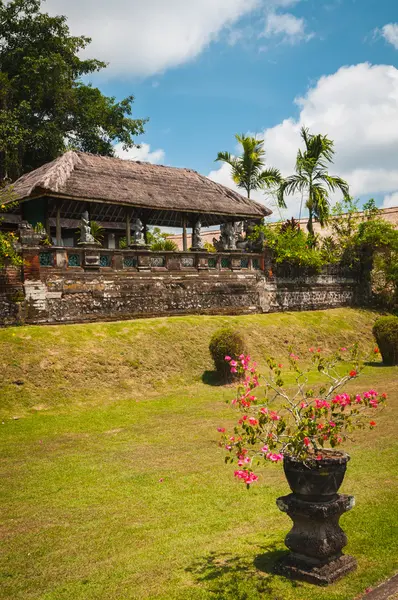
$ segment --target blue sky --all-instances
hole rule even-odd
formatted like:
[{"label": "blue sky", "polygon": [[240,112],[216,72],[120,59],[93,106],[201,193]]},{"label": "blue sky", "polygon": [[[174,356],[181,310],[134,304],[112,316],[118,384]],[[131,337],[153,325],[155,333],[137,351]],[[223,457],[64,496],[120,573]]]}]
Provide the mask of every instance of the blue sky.
[{"label": "blue sky", "polygon": [[[93,39],[89,54],[110,61],[110,67],[93,80],[105,93],[120,98],[131,93],[135,94],[134,115],[150,117],[145,134],[136,140],[144,144],[143,150],[120,155],[193,168],[227,185],[232,185],[227,168],[213,162],[218,150],[236,151],[233,135],[237,132],[252,132],[264,136],[269,162],[287,174],[293,169],[301,125],[308,125],[314,132],[329,134],[336,142],[335,172],[346,177],[352,185],[353,194],[364,199],[374,196],[386,206],[398,203],[398,23],[398,7],[395,0],[202,0],[199,7],[186,0],[117,0],[47,0],[46,10],[68,15],[73,33],[92,35]],[[290,215],[296,212],[295,198],[289,204]],[[305,98],[299,106],[294,99]]]}]

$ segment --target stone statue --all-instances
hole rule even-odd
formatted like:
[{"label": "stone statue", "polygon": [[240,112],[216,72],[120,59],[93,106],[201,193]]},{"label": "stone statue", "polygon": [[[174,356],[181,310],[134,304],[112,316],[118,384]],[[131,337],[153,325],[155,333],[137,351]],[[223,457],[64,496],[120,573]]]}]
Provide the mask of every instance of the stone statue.
[{"label": "stone statue", "polygon": [[136,245],[141,246],[145,246],[145,241],[143,233],[143,225],[141,220],[137,217],[136,217],[131,220],[132,245]]},{"label": "stone statue", "polygon": [[235,224],[231,222],[228,222],[221,225],[220,229],[221,233],[220,241],[222,245],[222,250],[232,251],[236,250],[236,239]]},{"label": "stone statue", "polygon": [[192,235],[192,249],[195,250],[204,250],[204,246],[203,242],[201,238],[201,221],[202,220],[198,219],[195,224]]},{"label": "stone statue", "polygon": [[80,244],[95,244],[94,238],[91,232],[91,227],[90,227],[88,211],[86,211],[81,215],[80,238]]}]

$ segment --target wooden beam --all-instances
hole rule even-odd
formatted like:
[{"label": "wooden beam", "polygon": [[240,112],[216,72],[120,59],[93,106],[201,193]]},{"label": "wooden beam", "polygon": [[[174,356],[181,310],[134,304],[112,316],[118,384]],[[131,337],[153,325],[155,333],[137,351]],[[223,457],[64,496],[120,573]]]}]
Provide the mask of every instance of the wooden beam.
[{"label": "wooden beam", "polygon": [[187,251],[188,248],[187,243],[187,219],[185,213],[183,216],[183,251]]},{"label": "wooden beam", "polygon": [[131,243],[131,223],[130,225],[131,217],[131,209],[126,209],[126,241],[127,247],[128,249]]},{"label": "wooden beam", "polygon": [[60,203],[57,203],[56,210],[56,243],[57,247],[62,245],[62,241],[61,220],[61,207]]}]

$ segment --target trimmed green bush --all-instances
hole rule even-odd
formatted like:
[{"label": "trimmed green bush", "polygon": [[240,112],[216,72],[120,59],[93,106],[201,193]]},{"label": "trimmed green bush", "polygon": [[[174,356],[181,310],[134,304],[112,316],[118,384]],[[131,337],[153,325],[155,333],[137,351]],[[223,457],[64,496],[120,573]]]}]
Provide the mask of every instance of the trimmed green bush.
[{"label": "trimmed green bush", "polygon": [[378,318],[373,327],[373,333],[376,339],[384,364],[389,365],[398,365],[398,317],[392,316]]},{"label": "trimmed green bush", "polygon": [[214,362],[215,368],[220,377],[225,381],[231,381],[237,377],[230,373],[230,364],[224,359],[227,355],[236,361],[241,354],[246,354],[246,348],[245,341],[241,334],[237,331],[226,327],[216,331],[210,340],[209,349]]}]

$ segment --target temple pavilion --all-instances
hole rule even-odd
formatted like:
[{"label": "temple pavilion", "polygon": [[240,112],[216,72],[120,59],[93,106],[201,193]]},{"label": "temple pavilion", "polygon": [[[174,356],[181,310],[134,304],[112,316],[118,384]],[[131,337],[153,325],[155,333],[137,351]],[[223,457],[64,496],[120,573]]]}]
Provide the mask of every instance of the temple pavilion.
[{"label": "temple pavilion", "polygon": [[53,161],[23,176],[12,185],[13,199],[19,201],[18,208],[4,214],[4,227],[15,227],[22,222],[27,222],[34,227],[41,222],[55,246],[75,247],[78,242],[78,233],[83,213],[88,214],[90,222],[94,221],[104,228],[103,248],[118,248],[123,237],[130,246],[132,222],[139,220],[142,224],[144,240],[149,226],[181,228],[183,236],[183,249],[187,250],[191,244],[187,238],[187,230],[200,223],[200,227],[218,226],[243,221],[259,222],[271,212],[267,207],[248,198],[189,169],[164,166],[100,156],[74,151],[68,151]]}]

